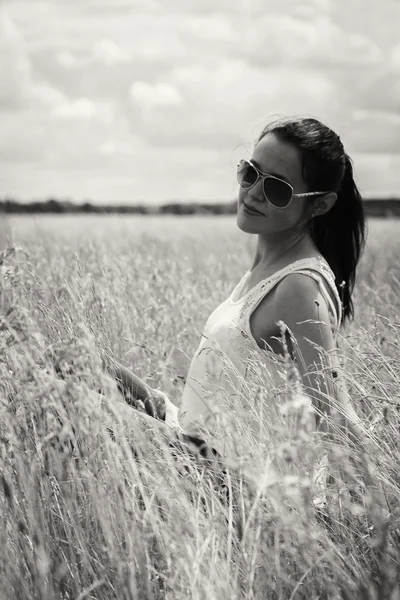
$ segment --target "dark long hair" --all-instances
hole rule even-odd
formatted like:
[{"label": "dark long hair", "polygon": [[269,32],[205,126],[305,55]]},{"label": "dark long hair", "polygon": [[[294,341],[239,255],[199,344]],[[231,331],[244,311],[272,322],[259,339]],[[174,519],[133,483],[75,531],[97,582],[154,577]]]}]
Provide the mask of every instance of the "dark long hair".
[{"label": "dark long hair", "polygon": [[354,181],[352,160],[345,152],[340,138],[336,133],[316,119],[310,118],[297,117],[276,120],[267,125],[259,137],[258,142],[268,133],[273,133],[284,142],[291,143],[301,151],[303,178],[310,190],[329,190],[337,193],[337,199],[333,207],[326,213],[310,220],[310,230],[311,236],[319,251],[328,262],[335,276],[337,288],[342,301],[343,309],[342,323],[346,320],[355,317],[352,296],[355,282],[356,268],[364,248],[366,236],[366,224],[362,197]]}]

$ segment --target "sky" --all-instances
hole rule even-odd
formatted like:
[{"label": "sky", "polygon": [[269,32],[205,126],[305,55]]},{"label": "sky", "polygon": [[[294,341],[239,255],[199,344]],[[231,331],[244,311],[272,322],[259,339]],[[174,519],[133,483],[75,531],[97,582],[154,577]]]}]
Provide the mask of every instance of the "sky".
[{"label": "sky", "polygon": [[170,0],[0,0],[0,196],[10,195],[22,201],[54,196],[79,201],[89,200],[99,203],[161,203],[173,200],[229,201],[237,196],[236,165],[239,158],[250,157],[256,138],[268,121],[277,116],[300,115],[316,117],[336,131],[354,162],[356,181],[364,195],[400,195],[400,0]]}]

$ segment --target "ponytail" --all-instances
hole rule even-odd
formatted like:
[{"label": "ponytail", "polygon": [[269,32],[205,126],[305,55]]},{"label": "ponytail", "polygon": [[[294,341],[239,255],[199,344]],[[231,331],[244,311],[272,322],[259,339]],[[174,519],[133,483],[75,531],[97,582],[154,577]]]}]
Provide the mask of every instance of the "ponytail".
[{"label": "ponytail", "polygon": [[343,310],[342,323],[347,319],[352,319],[354,315],[354,309],[352,295],[355,283],[356,268],[365,245],[366,231],[365,217],[362,197],[354,181],[352,160],[345,154],[345,161],[344,174],[341,186],[337,194],[337,199],[333,207],[325,214],[315,217],[311,223],[311,236],[314,242],[331,267],[336,279],[336,283],[342,302]]},{"label": "ponytail", "polygon": [[352,297],[355,281],[357,265],[365,245],[366,229],[363,201],[360,193],[354,181],[352,160],[345,152],[339,136],[331,129],[316,119],[308,117],[288,117],[271,122],[264,129],[259,137],[259,141],[268,133],[272,132],[285,142],[293,144],[299,149],[302,155],[303,178],[311,190],[331,190],[337,193],[337,200],[328,212],[312,219],[310,225],[311,236],[319,251],[326,259],[335,276],[336,284],[342,303],[342,323],[347,319],[352,319],[354,315]]}]

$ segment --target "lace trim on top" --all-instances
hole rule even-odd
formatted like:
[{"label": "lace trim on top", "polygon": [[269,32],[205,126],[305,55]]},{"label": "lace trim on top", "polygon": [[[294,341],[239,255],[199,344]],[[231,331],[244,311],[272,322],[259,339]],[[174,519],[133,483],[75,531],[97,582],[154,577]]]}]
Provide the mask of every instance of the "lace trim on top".
[{"label": "lace trim on top", "polygon": [[[234,300],[235,294],[241,286],[245,278],[249,275],[250,271],[248,271],[233,291],[228,300],[231,304],[239,306],[237,312],[230,324],[228,333],[229,343],[233,350],[244,360],[250,351],[261,353],[264,359],[268,357],[283,361],[284,357],[273,352],[259,347],[251,332],[250,323],[251,314],[255,308],[278,281],[288,274],[296,272],[309,275],[319,282],[321,291],[332,311],[335,318],[335,322],[332,327],[335,338],[342,319],[342,304],[335,283],[335,277],[330,267],[322,257],[309,257],[293,262],[257,284],[238,300]],[[334,305],[324,285],[323,280],[327,282],[336,299],[337,309]]]}]

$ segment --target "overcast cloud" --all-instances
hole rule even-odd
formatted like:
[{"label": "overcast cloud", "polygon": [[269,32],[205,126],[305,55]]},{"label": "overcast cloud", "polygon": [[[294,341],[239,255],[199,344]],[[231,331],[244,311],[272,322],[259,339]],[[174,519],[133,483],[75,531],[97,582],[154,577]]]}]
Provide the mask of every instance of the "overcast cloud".
[{"label": "overcast cloud", "polygon": [[302,114],[319,118],[338,132],[354,161],[357,180],[364,194],[400,194],[400,2],[396,0],[233,0],[15,0],[8,2],[0,0],[0,195],[10,194],[25,200],[52,195],[103,202],[163,202],[172,199],[230,200],[236,195],[235,166],[238,157],[249,155],[258,132],[275,115]]}]

